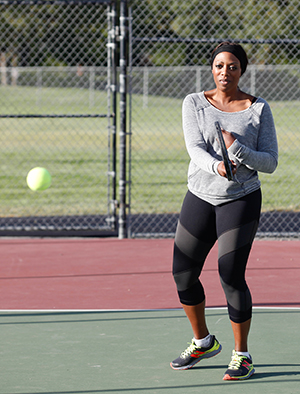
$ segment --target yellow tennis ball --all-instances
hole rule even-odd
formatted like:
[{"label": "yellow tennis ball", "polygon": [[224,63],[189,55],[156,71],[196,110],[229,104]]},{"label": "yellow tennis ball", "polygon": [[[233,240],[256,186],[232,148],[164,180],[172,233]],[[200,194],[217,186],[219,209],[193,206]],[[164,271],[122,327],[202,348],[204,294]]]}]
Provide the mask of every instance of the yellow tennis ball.
[{"label": "yellow tennis ball", "polygon": [[40,167],[36,167],[32,169],[31,169],[28,174],[26,179],[28,187],[32,190],[35,191],[39,191],[47,189],[51,184],[51,176],[47,169]]}]

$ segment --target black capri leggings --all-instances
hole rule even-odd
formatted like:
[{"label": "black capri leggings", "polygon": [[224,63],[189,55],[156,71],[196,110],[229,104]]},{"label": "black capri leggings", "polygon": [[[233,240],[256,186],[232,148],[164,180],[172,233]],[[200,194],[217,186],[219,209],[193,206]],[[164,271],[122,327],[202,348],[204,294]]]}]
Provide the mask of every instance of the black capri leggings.
[{"label": "black capri leggings", "polygon": [[205,295],[203,287],[199,279],[205,260],[214,243],[218,240],[218,264],[220,280],[226,296],[229,316],[233,322],[241,323],[251,318],[252,314],[252,301],[250,292],[245,279],[246,266],[251,248],[258,226],[261,208],[261,191],[258,190],[241,198],[218,206],[214,206],[200,199],[188,191],[184,200],[175,236],[173,262],[173,274],[181,304],[189,305],[197,305],[205,300]]}]

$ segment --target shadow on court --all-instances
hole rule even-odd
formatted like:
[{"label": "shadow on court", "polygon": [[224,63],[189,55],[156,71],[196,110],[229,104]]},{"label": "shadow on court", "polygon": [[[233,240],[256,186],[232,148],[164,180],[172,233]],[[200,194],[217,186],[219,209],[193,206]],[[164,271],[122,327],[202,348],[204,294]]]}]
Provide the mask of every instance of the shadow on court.
[{"label": "shadow on court", "polygon": [[233,339],[226,309],[208,309],[207,314],[210,331],[217,336],[223,347],[222,352],[214,358],[202,361],[193,368],[186,371],[175,371],[170,368],[169,364],[186,346],[192,335],[187,319],[181,310],[135,311],[89,311],[57,312],[53,311],[19,312],[8,311],[0,313],[1,341],[1,380],[0,393],[14,394],[53,393],[61,394],[100,393],[199,393],[244,393],[298,393],[300,381],[300,364],[298,354],[300,315],[300,309],[270,309],[264,308],[254,310],[250,341],[250,351],[253,357],[256,371],[255,375],[245,382],[224,382],[222,378],[228,364],[233,346]]}]

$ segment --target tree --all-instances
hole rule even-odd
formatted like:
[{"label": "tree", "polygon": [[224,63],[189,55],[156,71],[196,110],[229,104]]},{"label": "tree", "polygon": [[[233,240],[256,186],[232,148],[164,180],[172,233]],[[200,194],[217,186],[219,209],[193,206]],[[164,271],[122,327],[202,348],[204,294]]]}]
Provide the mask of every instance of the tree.
[{"label": "tree", "polygon": [[[134,17],[133,24],[134,35],[152,38],[151,43],[140,45],[136,44],[135,48],[147,54],[148,58],[152,64],[164,65],[207,64],[210,51],[215,44],[214,40],[228,39],[239,41],[253,40],[258,42],[245,45],[250,55],[250,61],[254,63],[277,64],[299,62],[300,50],[299,44],[286,41],[300,39],[300,4],[298,0],[285,1],[271,0],[262,1],[258,0],[213,0],[209,1],[189,0],[185,1],[177,0],[147,0],[133,2]],[[262,44],[264,40],[279,40],[284,38],[286,42]],[[196,42],[203,40],[212,40],[207,44]],[[154,43],[154,37],[160,38],[159,43]]]},{"label": "tree", "polygon": [[0,5],[1,12],[0,23],[0,35],[2,50],[17,53],[20,60],[20,64],[24,66],[59,65],[68,65],[73,66],[78,64],[91,65],[102,65],[106,60],[107,18],[103,5],[98,6],[92,5],[41,5],[16,4],[12,5]]}]

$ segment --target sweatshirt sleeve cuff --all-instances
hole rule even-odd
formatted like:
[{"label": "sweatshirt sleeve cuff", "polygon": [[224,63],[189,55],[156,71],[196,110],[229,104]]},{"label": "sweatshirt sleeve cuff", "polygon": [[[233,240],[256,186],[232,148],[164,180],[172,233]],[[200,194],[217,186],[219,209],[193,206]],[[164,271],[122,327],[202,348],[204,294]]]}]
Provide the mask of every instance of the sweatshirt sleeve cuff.
[{"label": "sweatshirt sleeve cuff", "polygon": [[228,149],[229,156],[233,156],[238,157],[238,156],[242,149],[242,144],[236,139]]},{"label": "sweatshirt sleeve cuff", "polygon": [[221,161],[220,161],[216,161],[213,163],[213,167],[212,168],[214,173],[217,175],[221,176],[218,171],[217,169],[220,162],[221,164]]}]

